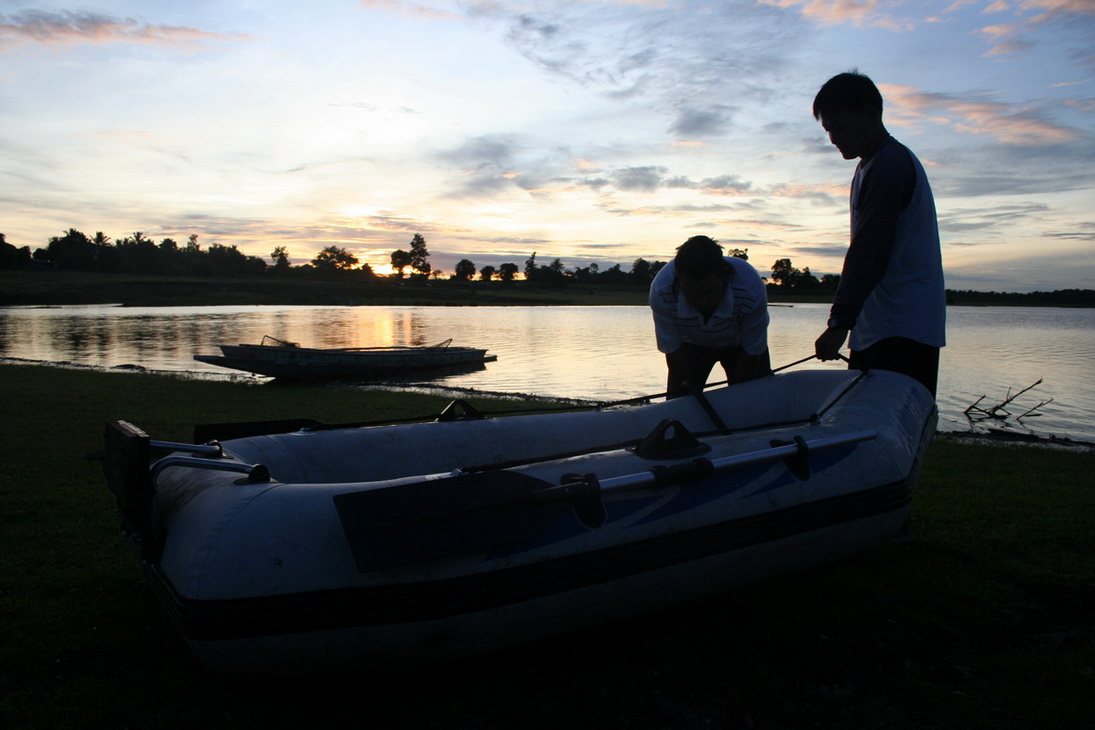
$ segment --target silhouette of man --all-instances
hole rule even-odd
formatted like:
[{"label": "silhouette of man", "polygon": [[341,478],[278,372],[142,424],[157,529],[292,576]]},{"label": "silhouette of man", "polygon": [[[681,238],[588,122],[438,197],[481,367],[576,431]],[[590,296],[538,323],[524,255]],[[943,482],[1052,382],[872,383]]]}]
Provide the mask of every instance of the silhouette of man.
[{"label": "silhouette of man", "polygon": [[814,99],[813,112],[844,159],[860,158],[850,187],[851,237],[827,326],[815,344],[815,354],[822,360],[836,359],[850,332],[850,368],[863,370],[873,368],[900,372],[919,380],[935,397],[940,350],[945,344],[945,290],[936,212],[932,194],[924,169],[913,153],[889,134],[882,121],[882,96],[867,76],[852,71],[835,76],[823,85]]},{"label": "silhouette of man", "polygon": [[768,312],[764,283],[754,268],[742,259],[724,256],[718,242],[706,236],[694,236],[678,247],[675,258],[661,269],[650,286],[649,302],[653,315],[658,349],[665,354],[668,368],[667,395],[673,397],[684,393],[684,382],[702,387],[715,363],[721,363],[731,385],[767,375],[771,370],[767,342]]}]

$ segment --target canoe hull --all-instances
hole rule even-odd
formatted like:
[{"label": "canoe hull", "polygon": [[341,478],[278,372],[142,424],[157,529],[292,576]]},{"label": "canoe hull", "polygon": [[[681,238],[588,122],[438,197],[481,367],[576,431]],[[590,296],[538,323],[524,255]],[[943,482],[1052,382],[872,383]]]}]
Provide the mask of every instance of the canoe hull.
[{"label": "canoe hull", "polygon": [[[227,460],[239,465],[264,463],[272,480],[240,481],[239,475],[182,465],[157,472],[154,488],[161,549],[144,561],[151,584],[196,655],[213,670],[232,673],[327,671],[347,666],[385,670],[453,660],[668,606],[861,553],[894,540],[906,523],[922,460],[935,428],[935,404],[920,384],[894,373],[849,374],[829,371],[783,375],[707,394],[729,429],[715,429],[702,406],[687,398],[628,409],[253,437],[223,443]],[[394,514],[377,535],[361,535],[351,525],[369,519],[384,495],[440,494],[468,483],[499,499],[459,508],[424,505],[419,515]],[[571,501],[533,504],[510,498],[509,483],[568,484],[572,474],[596,474],[600,519],[591,519]],[[668,419],[696,437],[698,448],[646,450],[641,437]],[[674,472],[700,461],[716,466],[708,473]],[[482,543],[482,535],[499,535],[497,544]],[[579,444],[602,446],[573,454]],[[631,480],[638,473],[663,476]]]},{"label": "canoe hull", "polygon": [[193,359],[205,363],[271,377],[289,380],[369,379],[437,369],[482,367],[484,363],[496,358],[487,355],[487,349],[467,347],[392,347],[327,349],[241,344],[220,346],[223,355],[196,355]]}]

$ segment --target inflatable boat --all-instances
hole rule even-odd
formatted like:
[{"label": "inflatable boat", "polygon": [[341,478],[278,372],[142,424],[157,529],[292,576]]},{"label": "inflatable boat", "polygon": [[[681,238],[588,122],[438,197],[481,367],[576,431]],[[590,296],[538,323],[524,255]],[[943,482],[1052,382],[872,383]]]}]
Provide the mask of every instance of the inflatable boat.
[{"label": "inflatable boat", "polygon": [[458,400],[431,422],[369,427],[307,427],[191,445],[156,441],[124,420],[107,423],[104,467],[126,529],[152,588],[193,652],[214,672],[255,674],[421,667],[498,649],[682,602],[871,550],[898,537],[907,521],[921,462],[936,427],[935,401],[918,382],[897,373],[816,370],[791,373],[660,402],[580,411],[488,418]]}]

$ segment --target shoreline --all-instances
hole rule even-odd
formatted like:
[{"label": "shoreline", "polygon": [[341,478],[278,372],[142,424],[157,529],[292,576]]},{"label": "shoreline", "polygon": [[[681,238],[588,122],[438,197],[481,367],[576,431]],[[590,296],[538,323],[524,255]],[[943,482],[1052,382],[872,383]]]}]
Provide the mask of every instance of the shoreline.
[{"label": "shoreline", "polygon": [[[411,393],[449,397],[468,397],[563,404],[568,407],[585,407],[592,408],[618,405],[625,401],[598,401],[589,399],[549,397],[528,393],[484,390],[432,384],[428,381],[398,381],[386,380],[373,383],[344,384],[354,389],[383,391],[395,393]],[[126,364],[109,367],[62,361],[46,361],[0,356],[0,365],[43,367],[109,374],[113,373],[160,376],[195,381],[223,382],[254,386],[270,384],[273,380],[240,373],[218,373],[184,370],[156,370],[137,365]],[[959,443],[1013,446],[1023,446],[1095,453],[1095,442],[1070,437],[1046,436],[993,429],[983,431],[937,430],[935,437]],[[633,402],[639,399],[631,398],[626,401]],[[336,387],[338,383],[325,385]]]}]

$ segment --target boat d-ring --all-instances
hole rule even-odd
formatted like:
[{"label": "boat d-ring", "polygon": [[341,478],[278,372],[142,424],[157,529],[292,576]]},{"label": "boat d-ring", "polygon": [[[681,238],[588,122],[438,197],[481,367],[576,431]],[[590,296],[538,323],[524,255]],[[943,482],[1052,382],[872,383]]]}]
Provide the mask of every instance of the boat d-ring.
[{"label": "boat d-ring", "polygon": [[659,423],[632,449],[636,455],[646,460],[673,460],[697,456],[707,453],[712,447],[701,442],[678,420],[666,418]]},{"label": "boat d-ring", "polygon": [[487,418],[484,414],[463,400],[458,399],[450,402],[437,417],[435,421],[442,422],[475,420],[481,420]]}]

